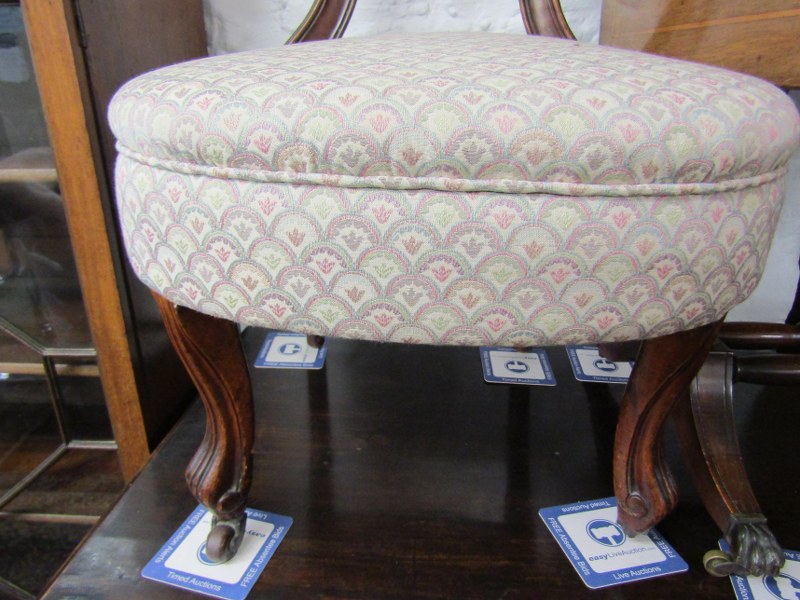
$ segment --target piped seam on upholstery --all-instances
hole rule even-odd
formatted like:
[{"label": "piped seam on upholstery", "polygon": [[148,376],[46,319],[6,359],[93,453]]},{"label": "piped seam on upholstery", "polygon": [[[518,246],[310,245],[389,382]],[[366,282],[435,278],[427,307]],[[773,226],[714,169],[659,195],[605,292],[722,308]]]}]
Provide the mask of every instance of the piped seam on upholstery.
[{"label": "piped seam on upholstery", "polygon": [[381,176],[355,176],[351,175],[258,170],[233,167],[202,165],[176,160],[169,160],[143,154],[132,150],[118,142],[117,149],[120,155],[147,166],[178,173],[210,177],[216,179],[234,180],[268,184],[309,185],[356,189],[399,190],[429,190],[447,192],[478,192],[508,194],[542,194],[563,196],[600,197],[666,196],[705,195],[736,191],[757,187],[783,177],[787,173],[788,164],[769,172],[749,177],[707,183],[699,182],[682,183],[598,184],[499,179],[476,180],[435,177]]}]

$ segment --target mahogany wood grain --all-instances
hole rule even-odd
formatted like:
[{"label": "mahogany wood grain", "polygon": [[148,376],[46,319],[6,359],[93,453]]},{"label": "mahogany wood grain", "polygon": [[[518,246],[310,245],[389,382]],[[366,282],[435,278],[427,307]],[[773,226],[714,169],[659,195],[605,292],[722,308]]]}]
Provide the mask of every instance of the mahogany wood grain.
[{"label": "mahogany wood grain", "polygon": [[797,87],[800,83],[800,67],[798,61],[797,44],[800,37],[800,4],[795,0],[728,0],[721,2],[674,0],[649,0],[645,2],[631,2],[624,0],[603,0],[602,26],[600,40],[602,44],[639,50],[721,66],[759,76],[785,87]]},{"label": "mahogany wood grain", "polygon": [[238,326],[232,322],[208,316],[189,309],[174,305],[160,296],[154,294],[170,338],[195,384],[206,410],[206,429],[203,441],[186,469],[186,479],[195,498],[222,520],[235,521],[243,516],[252,477],[252,455],[254,423],[251,386],[247,367],[241,347]]},{"label": "mahogany wood grain", "polygon": [[666,516],[674,507],[677,501],[677,493],[672,476],[663,459],[663,429],[673,407],[686,391],[705,360],[713,344],[721,322],[717,322],[702,327],[643,341],[622,402],[615,440],[614,461],[615,494],[618,501],[618,520],[625,530],[631,533],[646,532]]}]

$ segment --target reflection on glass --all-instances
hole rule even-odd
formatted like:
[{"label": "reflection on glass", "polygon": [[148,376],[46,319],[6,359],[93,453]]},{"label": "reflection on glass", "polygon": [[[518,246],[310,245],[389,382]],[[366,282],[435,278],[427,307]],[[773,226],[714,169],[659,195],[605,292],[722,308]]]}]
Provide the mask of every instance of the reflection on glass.
[{"label": "reflection on glass", "polygon": [[19,6],[0,4],[0,158],[29,148],[47,146],[48,140],[36,84]]},{"label": "reflection on glass", "polygon": [[0,293],[0,315],[46,346],[69,346],[89,344],[88,330],[60,196],[52,183],[0,183]]},{"label": "reflection on glass", "polygon": [[19,4],[0,0],[0,382],[0,510],[36,512],[44,509],[28,503],[32,495],[24,493],[48,469],[72,448],[111,447],[104,439],[110,435],[96,362],[80,291],[64,209]]},{"label": "reflection on glass", "polygon": [[46,347],[90,346],[90,339],[62,202],[58,188],[52,153],[49,148],[46,129],[19,5],[0,5],[0,317]]}]

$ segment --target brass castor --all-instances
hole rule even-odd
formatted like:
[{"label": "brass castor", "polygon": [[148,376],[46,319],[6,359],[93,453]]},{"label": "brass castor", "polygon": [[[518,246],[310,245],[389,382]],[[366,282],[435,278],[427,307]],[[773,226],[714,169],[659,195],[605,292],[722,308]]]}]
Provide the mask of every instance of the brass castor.
[{"label": "brass castor", "polygon": [[785,561],[784,553],[767,524],[767,519],[761,513],[745,514],[735,513],[730,515],[729,525],[724,537],[731,549],[730,553],[718,550],[711,550],[704,555],[703,563],[706,570],[710,575],[722,577],[733,574],[744,577],[751,576],[777,575]]},{"label": "brass castor", "polygon": [[711,575],[717,577],[725,577],[734,574],[741,574],[737,572],[742,570],[740,566],[736,564],[731,555],[720,550],[708,550],[703,557],[703,565],[706,571]]}]

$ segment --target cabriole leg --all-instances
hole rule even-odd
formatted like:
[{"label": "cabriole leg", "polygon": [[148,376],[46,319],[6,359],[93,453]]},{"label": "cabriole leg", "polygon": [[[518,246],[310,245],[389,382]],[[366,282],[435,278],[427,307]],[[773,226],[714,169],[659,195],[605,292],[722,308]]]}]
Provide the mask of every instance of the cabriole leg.
[{"label": "cabriole leg", "polygon": [[236,323],[208,316],[187,308],[177,306],[154,294],[172,343],[195,384],[206,411],[206,431],[200,446],[186,469],[186,479],[193,496],[212,512],[212,529],[207,539],[206,553],[213,562],[224,562],[234,556],[241,542],[245,529],[245,509],[251,480],[254,427],[252,393],[249,375]]},{"label": "cabriole leg", "polygon": [[672,476],[662,456],[664,424],[677,400],[685,393],[690,383],[702,365],[714,341],[721,322],[716,322],[705,326],[649,340],[643,342],[622,401],[615,440],[614,461],[614,479],[615,493],[618,503],[618,519],[625,532],[632,535],[646,532],[667,515],[677,503],[677,494]]}]

